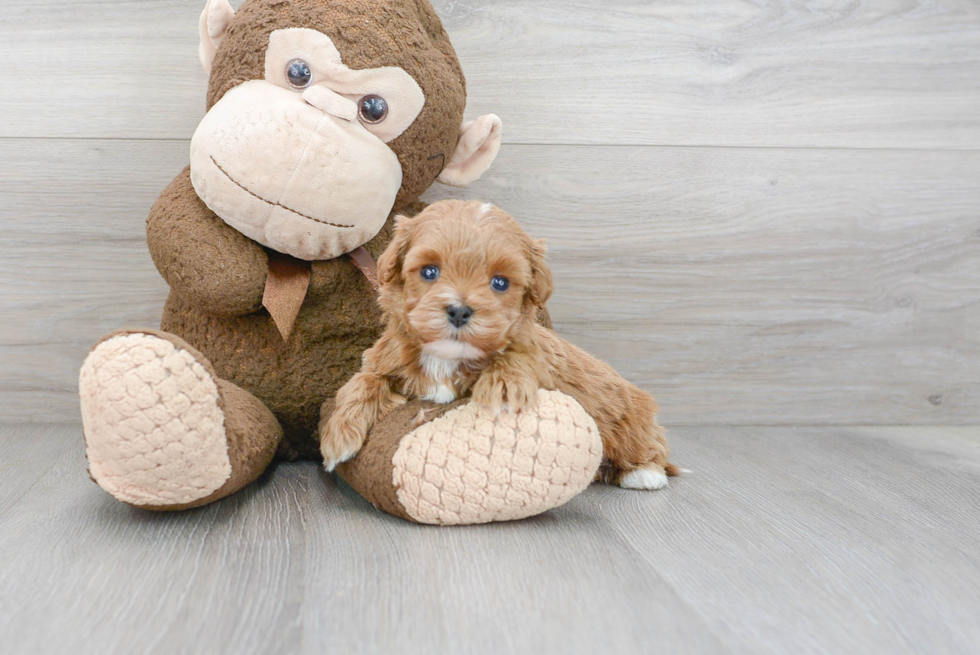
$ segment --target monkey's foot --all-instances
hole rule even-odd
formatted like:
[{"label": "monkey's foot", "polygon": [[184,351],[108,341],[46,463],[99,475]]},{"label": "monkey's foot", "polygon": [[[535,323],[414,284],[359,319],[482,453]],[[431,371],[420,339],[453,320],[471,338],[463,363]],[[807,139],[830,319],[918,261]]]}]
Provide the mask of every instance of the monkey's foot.
[{"label": "monkey's foot", "polygon": [[[393,411],[373,429],[356,458],[337,467],[339,474],[358,492],[381,509],[416,522],[442,525],[483,523],[519,519],[539,514],[567,502],[590,484],[602,459],[602,443],[595,423],[574,399],[557,391],[539,390],[535,407],[517,414],[507,412],[496,414],[491,410],[462,400],[448,407],[414,401]],[[421,408],[429,409],[432,419],[419,426]]]},{"label": "monkey's foot", "polygon": [[216,377],[207,361],[180,340],[163,333],[147,332],[130,332],[111,335],[92,350],[82,366],[79,383],[82,415],[91,478],[121,502],[150,509],[174,509],[191,506],[213,494],[229,480],[232,470],[221,398]]}]

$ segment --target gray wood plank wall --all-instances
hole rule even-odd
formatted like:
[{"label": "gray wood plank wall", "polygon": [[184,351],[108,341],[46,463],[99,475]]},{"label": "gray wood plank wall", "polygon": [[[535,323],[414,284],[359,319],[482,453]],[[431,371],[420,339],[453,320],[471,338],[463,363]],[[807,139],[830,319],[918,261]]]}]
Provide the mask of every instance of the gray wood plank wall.
[{"label": "gray wood plank wall", "polygon": [[[494,201],[517,216],[535,236],[548,237],[558,288],[551,307],[559,330],[656,394],[669,424],[967,424],[980,419],[980,5],[970,0],[899,0],[847,3],[747,0],[682,1],[436,0],[468,76],[471,116],[493,111],[505,120],[505,144],[492,172],[467,192],[435,188],[427,199],[461,195]],[[121,325],[156,325],[166,292],[145,248],[142,222],[154,198],[187,161],[188,140],[203,112],[205,79],[196,58],[196,21],[204,0],[111,1],[0,0],[0,226],[0,417],[21,421],[77,421],[76,374],[85,352],[102,333]]]}]

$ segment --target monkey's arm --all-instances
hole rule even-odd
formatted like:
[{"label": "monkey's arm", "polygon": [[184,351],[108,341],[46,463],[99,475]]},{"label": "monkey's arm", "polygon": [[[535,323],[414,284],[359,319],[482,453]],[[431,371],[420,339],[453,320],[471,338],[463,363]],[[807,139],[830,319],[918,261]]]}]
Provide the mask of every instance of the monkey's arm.
[{"label": "monkey's arm", "polygon": [[147,239],[151,255],[157,268],[174,293],[208,313],[224,316],[241,316],[261,309],[268,268],[268,259],[262,247],[227,224],[205,206],[192,187],[189,167],[181,172],[161,195],[153,207],[147,220]]}]

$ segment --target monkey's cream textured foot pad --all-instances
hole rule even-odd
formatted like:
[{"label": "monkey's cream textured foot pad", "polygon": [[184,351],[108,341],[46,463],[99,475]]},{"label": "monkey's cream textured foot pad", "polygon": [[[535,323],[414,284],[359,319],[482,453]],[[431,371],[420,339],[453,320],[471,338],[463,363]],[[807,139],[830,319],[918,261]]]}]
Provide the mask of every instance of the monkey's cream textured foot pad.
[{"label": "monkey's cream textured foot pad", "polygon": [[602,459],[602,444],[595,422],[573,398],[559,392],[540,390],[535,408],[518,414],[504,413],[497,416],[474,403],[461,406],[418,428],[404,438],[394,456],[393,480],[399,501],[413,519],[421,523],[452,525],[519,519],[538,514],[566,502],[590,484]]},{"label": "monkey's cream textured foot pad", "polygon": [[219,393],[214,378],[192,354],[166,339],[145,333],[129,333],[112,337],[96,346],[84,362],[80,375],[80,395],[90,474],[99,485],[119,500],[132,505],[149,507],[187,504],[210,495],[230,479],[231,469]]}]

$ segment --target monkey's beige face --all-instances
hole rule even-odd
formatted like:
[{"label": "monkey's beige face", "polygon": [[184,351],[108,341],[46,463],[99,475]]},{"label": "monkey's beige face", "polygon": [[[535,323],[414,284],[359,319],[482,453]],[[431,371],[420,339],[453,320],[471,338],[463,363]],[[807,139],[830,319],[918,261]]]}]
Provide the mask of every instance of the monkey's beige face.
[{"label": "monkey's beige face", "polygon": [[316,30],[290,27],[272,32],[266,53],[264,79],[247,81],[227,92],[204,117],[191,141],[191,179],[197,193],[212,211],[243,234],[275,250],[306,260],[330,259],[357,248],[375,236],[388,217],[402,183],[402,168],[396,155],[386,144],[401,135],[417,118],[426,102],[421,87],[407,72],[394,66],[354,71],[346,66],[330,38]]},{"label": "monkey's beige face", "polygon": [[403,296],[401,306],[408,323],[424,345],[425,352],[444,359],[478,359],[506,348],[510,341],[511,331],[527,310],[526,292],[532,281],[532,267],[526,255],[531,249],[530,239],[513,219],[495,207],[470,202],[465,204],[434,205],[416,217],[410,245],[403,259],[401,274]]}]

